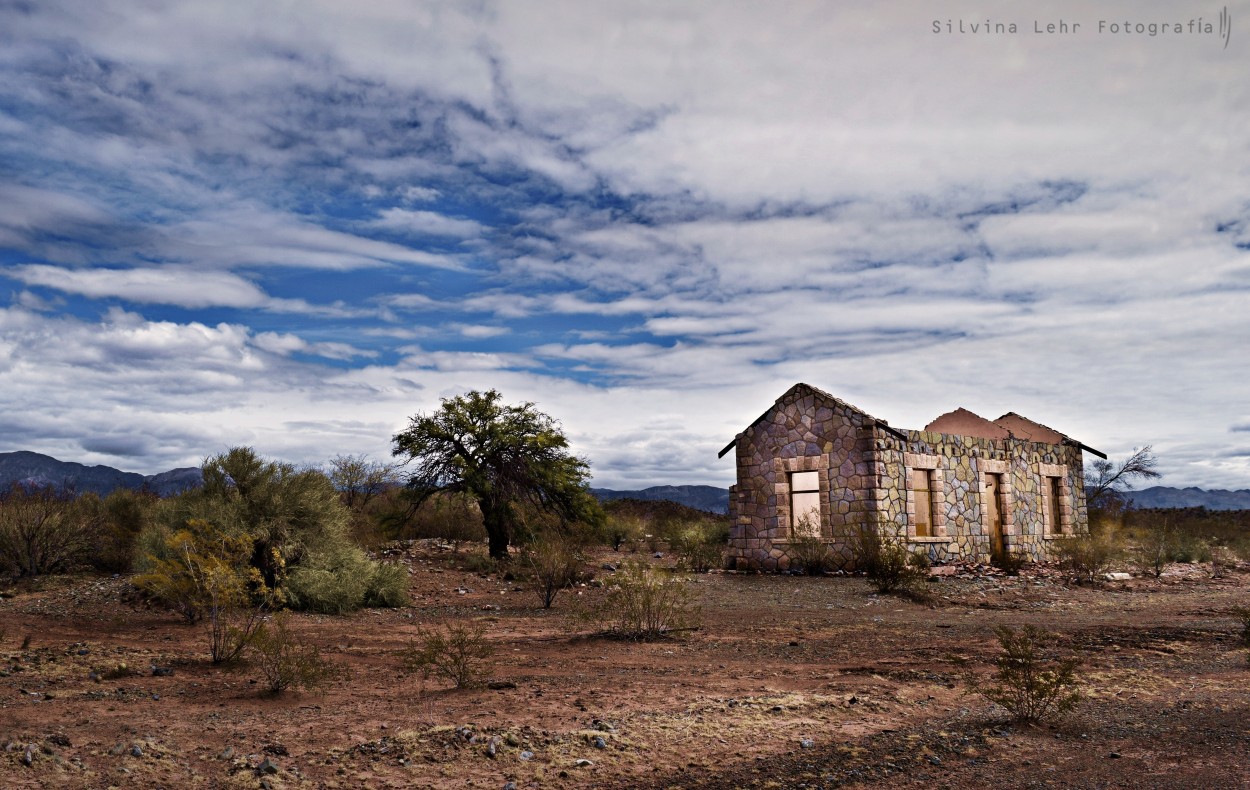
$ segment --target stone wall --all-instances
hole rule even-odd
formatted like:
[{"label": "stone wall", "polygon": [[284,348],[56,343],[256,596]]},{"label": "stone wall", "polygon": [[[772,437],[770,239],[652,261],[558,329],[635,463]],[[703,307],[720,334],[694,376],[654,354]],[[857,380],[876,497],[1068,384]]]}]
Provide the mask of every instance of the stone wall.
[{"label": "stone wall", "polygon": [[[739,569],[785,570],[795,564],[800,541],[795,538],[790,511],[790,475],[796,472],[818,472],[821,537],[845,567],[853,564],[850,538],[860,529],[871,528],[907,542],[908,547],[938,563],[959,559],[989,560],[992,541],[984,525],[986,473],[1001,474],[1004,499],[1012,504],[1002,517],[1005,550],[1036,560],[1046,556],[1048,543],[1056,536],[1087,531],[1080,446],[894,430],[838,399],[799,384],[735,440],[739,482],[730,491],[731,529],[727,565]],[[915,506],[908,469],[930,469],[935,507],[932,537],[915,535]],[[1045,477],[1061,477],[1060,523],[1052,525]]]}]

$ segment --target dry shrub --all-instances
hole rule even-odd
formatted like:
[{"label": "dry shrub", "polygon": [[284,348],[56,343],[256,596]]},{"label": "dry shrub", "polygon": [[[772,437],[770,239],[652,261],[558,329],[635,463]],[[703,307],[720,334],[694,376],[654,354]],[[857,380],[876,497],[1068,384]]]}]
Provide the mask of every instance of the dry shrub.
[{"label": "dry shrub", "polygon": [[544,609],[550,608],[559,592],[577,582],[581,571],[582,557],[571,540],[561,535],[541,535],[527,547],[521,558],[521,571],[538,593]]},{"label": "dry shrub", "polygon": [[696,627],[699,617],[699,611],[693,600],[693,593],[686,578],[668,574],[642,562],[625,562],[612,578],[611,585],[601,603],[591,611],[590,616],[612,635],[628,639],[647,641],[661,638],[675,631]]},{"label": "dry shrub", "polygon": [[1053,641],[1053,634],[1031,625],[1026,625],[1018,632],[1001,624],[994,629],[1002,651],[997,658],[993,681],[988,684],[971,674],[966,678],[972,690],[988,700],[1003,707],[1018,721],[1035,722],[1070,712],[1080,700],[1076,677],[1079,660],[1073,657],[1055,657],[1048,649]]},{"label": "dry shrub", "polygon": [[0,571],[22,576],[35,576],[68,570],[86,560],[96,546],[97,522],[72,496],[51,486],[28,488],[19,483],[14,483],[0,495]]},{"label": "dry shrub", "polygon": [[1055,542],[1055,551],[1062,566],[1068,570],[1081,582],[1093,582],[1113,564],[1122,555],[1122,546],[1114,534],[1108,528],[1100,531],[1067,537]]},{"label": "dry shrub", "polygon": [[884,537],[876,528],[866,525],[861,527],[852,534],[851,547],[855,560],[856,568],[865,574],[878,593],[884,594],[900,591],[923,596],[928,576],[929,566],[927,557],[910,552],[901,539]]},{"label": "dry shrub", "polygon": [[284,610],[274,615],[270,622],[263,624],[252,636],[250,640],[256,665],[262,673],[266,690],[275,694],[292,687],[310,690],[323,690],[328,684],[342,675],[342,670],[338,665],[323,658],[317,647],[298,638],[290,629],[290,614]]},{"label": "dry shrub", "polygon": [[791,567],[801,569],[806,575],[818,575],[835,569],[838,565],[838,556],[831,546],[821,538],[807,535],[791,539],[790,550],[792,561]]},{"label": "dry shrub", "polygon": [[486,638],[484,626],[451,623],[442,628],[421,629],[418,634],[418,642],[410,645],[400,653],[404,667],[409,672],[420,672],[425,679],[437,675],[451,681],[456,689],[481,685],[490,669],[490,660],[495,651]]}]

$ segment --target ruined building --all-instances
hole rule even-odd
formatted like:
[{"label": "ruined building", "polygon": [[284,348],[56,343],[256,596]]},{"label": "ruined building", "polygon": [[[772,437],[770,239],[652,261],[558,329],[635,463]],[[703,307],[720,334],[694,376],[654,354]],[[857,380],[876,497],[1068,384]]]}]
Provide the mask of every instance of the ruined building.
[{"label": "ruined building", "polygon": [[898,429],[819,389],[800,383],[791,388],[719,453],[736,450],[737,482],[730,490],[731,527],[728,554],[729,568],[787,570],[795,559],[795,542],[816,537],[830,545],[844,565],[854,565],[850,537],[861,529],[876,529],[882,536],[905,540],[908,547],[938,563],[956,560],[1001,560],[1009,554],[1032,560],[1045,558],[1050,540],[1088,531],[1083,481],[1083,450],[1105,459],[1104,455],[1050,428],[1011,412],[991,422],[962,408],[941,416],[921,430]]}]

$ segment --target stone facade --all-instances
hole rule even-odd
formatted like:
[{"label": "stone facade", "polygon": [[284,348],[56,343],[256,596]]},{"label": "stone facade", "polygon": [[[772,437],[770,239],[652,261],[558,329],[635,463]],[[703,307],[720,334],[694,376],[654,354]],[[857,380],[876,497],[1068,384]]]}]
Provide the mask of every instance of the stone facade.
[{"label": "stone facade", "polygon": [[[738,483],[730,488],[731,529],[727,564],[733,569],[787,570],[795,558],[795,544],[807,529],[832,548],[844,566],[853,566],[850,537],[865,527],[906,542],[908,547],[938,563],[961,559],[985,561],[1010,554],[1033,560],[1045,558],[1050,540],[1087,531],[1082,450],[1098,453],[1046,427],[1011,413],[992,423],[963,410],[943,416],[922,430],[899,430],[814,387],[798,383],[721,452],[736,449]],[[815,472],[820,502],[804,519],[793,518],[791,482],[796,473]],[[801,478],[810,489],[810,474]],[[958,426],[960,434],[944,432]]]}]

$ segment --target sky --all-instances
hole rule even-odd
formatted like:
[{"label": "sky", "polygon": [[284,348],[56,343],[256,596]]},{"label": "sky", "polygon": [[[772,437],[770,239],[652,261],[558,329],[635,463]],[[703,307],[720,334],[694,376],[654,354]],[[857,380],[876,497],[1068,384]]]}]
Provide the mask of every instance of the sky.
[{"label": "sky", "polygon": [[1117,458],[1151,444],[1167,485],[1250,489],[1250,2],[775,2],[603,0],[201,2],[9,0],[0,3],[0,447],[147,473],[194,464],[233,445],[302,465],[346,454],[389,460],[392,435],[447,397],[489,387],[558,418],[599,487],[732,483],[733,457],[716,454],[796,381],[816,385],[899,427],[917,428],[960,406],[992,419],[1013,410]]}]

